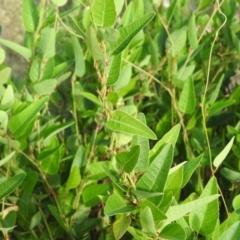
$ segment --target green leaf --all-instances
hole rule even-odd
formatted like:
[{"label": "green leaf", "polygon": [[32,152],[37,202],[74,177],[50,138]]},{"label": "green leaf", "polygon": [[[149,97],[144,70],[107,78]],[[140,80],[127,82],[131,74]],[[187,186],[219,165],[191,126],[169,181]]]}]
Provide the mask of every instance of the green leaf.
[{"label": "green leaf", "polygon": [[29,75],[32,82],[37,82],[39,80],[41,73],[41,63],[40,59],[34,59],[34,61],[32,62]]},{"label": "green leaf", "polygon": [[155,236],[156,235],[156,231],[153,217],[152,212],[150,208],[150,207],[146,206],[148,207],[146,207],[140,211],[140,220],[142,228],[142,231],[147,233],[148,234]]},{"label": "green leaf", "polygon": [[7,129],[8,121],[8,114],[4,111],[0,110],[0,129],[2,129],[6,130]]},{"label": "green leaf", "polygon": [[12,107],[14,103],[15,98],[13,89],[12,85],[8,85],[4,93],[3,97],[1,101],[1,108],[5,110],[6,110]]},{"label": "green leaf", "polygon": [[47,27],[42,30],[41,48],[43,56],[43,58],[51,58],[55,56],[55,30],[53,28]]},{"label": "green leaf", "polygon": [[29,32],[34,32],[36,30],[38,23],[38,11],[34,2],[35,1],[29,0],[24,0],[22,3],[22,11],[23,21],[25,29]]},{"label": "green leaf", "polygon": [[57,80],[53,79],[48,79],[50,80],[45,80],[38,83],[34,84],[34,89],[38,94],[39,96],[48,95],[52,94],[55,89],[57,85]]},{"label": "green leaf", "polygon": [[[41,110],[48,99],[48,97],[44,97],[42,98],[31,104],[22,111],[19,113],[15,115],[9,120],[8,127],[9,129],[16,138],[18,138],[22,137],[26,134],[28,136],[29,133],[32,130],[27,128],[36,117],[39,111]],[[27,130],[30,131],[26,133],[25,131]]]},{"label": "green leaf", "polygon": [[232,205],[234,209],[235,210],[236,210],[240,209],[240,194],[238,194],[238,195],[234,197],[232,204]]},{"label": "green leaf", "polygon": [[139,191],[140,190],[151,192],[163,192],[165,184],[171,164],[172,164],[173,156],[173,147],[171,144],[167,144],[162,150],[156,157],[150,165],[146,171],[137,182],[136,187]]},{"label": "green leaf", "polygon": [[41,64],[41,69],[42,73],[41,76],[41,80],[51,79],[53,75],[55,66],[55,62],[54,58],[50,58],[46,61],[43,61]]},{"label": "green leaf", "polygon": [[6,67],[0,71],[0,84],[6,84],[8,81],[11,75],[12,69],[10,67]]},{"label": "green leaf", "polygon": [[[149,141],[147,138],[135,135],[133,138],[132,143],[132,145],[139,145],[140,147],[140,152],[138,160],[136,165],[134,169],[135,174],[136,173],[140,172],[144,172],[147,168],[149,164]],[[146,119],[144,114],[139,112],[138,117],[140,121],[141,122],[146,125]]]},{"label": "green leaf", "polygon": [[181,127],[181,125],[179,124],[177,124],[158,141],[155,145],[150,151],[150,157],[149,155],[150,161],[151,162],[152,162],[160,152],[165,144],[169,143],[173,145],[173,147],[174,147],[177,141]]},{"label": "green leaf", "polygon": [[110,183],[106,183],[108,184],[98,184],[88,185],[83,189],[82,196],[83,201],[86,207],[90,207],[94,206],[100,202],[101,201],[99,197],[98,197],[99,195],[103,196],[107,196],[108,194],[112,189],[112,187]]},{"label": "green leaf", "polygon": [[59,168],[59,162],[61,158],[61,146],[58,146],[52,149],[43,151],[39,155],[39,159],[37,160],[41,161],[41,170],[45,173],[50,174],[48,175],[53,175],[57,173]]},{"label": "green leaf", "polygon": [[240,181],[240,173],[239,171],[235,171],[230,169],[226,167],[225,167],[221,169],[220,172],[222,176],[223,176],[230,181],[235,183]]},{"label": "green leaf", "polygon": [[74,166],[69,175],[66,186],[66,191],[70,191],[68,190],[73,189],[77,187],[78,187],[81,181],[81,178],[80,171],[79,167],[75,166]]},{"label": "green leaf", "polygon": [[52,205],[48,205],[48,209],[49,209],[51,213],[59,224],[63,229],[67,230],[65,226],[64,222],[59,213],[56,207],[57,206]]},{"label": "green leaf", "polygon": [[64,6],[67,2],[67,0],[51,0],[53,4],[54,4],[58,7],[60,7]]},{"label": "green leaf", "polygon": [[178,107],[180,111],[186,114],[190,114],[193,113],[194,110],[196,105],[196,101],[195,94],[194,85],[192,79],[193,78],[189,78],[184,84],[182,91],[180,95],[180,98],[178,103]]},{"label": "green leaf", "polygon": [[0,38],[0,43],[11,49],[19,54],[27,60],[29,60],[30,59],[32,55],[32,51],[29,49],[19,45],[13,42]]},{"label": "green leaf", "polygon": [[227,100],[223,100],[215,102],[209,107],[208,111],[208,115],[209,117],[212,116],[220,114],[223,109],[234,104],[235,102],[235,100],[229,99]]},{"label": "green leaf", "polygon": [[187,213],[191,212],[196,209],[205,205],[213,201],[219,197],[219,194],[215,194],[215,195],[204,197],[198,199],[190,202],[175,206],[171,206],[167,211],[166,213],[167,219],[164,223],[167,224],[171,222],[175,221],[186,215]]},{"label": "green leaf", "polygon": [[25,132],[29,125],[29,122],[33,122],[36,117],[39,111],[41,110],[48,99],[48,97],[44,97],[31,104],[22,111],[19,113],[13,116],[9,121],[8,127],[9,129],[16,138],[19,138],[25,135],[26,133],[27,137],[29,133],[27,133]]},{"label": "green leaf", "polygon": [[103,60],[104,58],[103,52],[102,51],[100,47],[100,45],[97,39],[96,33],[94,29],[90,27],[90,28],[87,29],[87,34],[86,43],[90,52],[95,60]]},{"label": "green leaf", "polygon": [[132,190],[131,193],[135,195],[139,200],[150,198],[162,195],[164,193],[159,193],[155,192],[153,193],[144,191],[136,190]]},{"label": "green leaf", "polygon": [[74,52],[75,62],[75,70],[74,72],[76,76],[81,77],[85,74],[85,64],[84,57],[81,46],[79,42],[77,37],[73,36],[71,36],[71,41]]},{"label": "green leaf", "polygon": [[99,106],[102,106],[102,102],[100,101],[98,97],[97,97],[91,93],[87,92],[79,92],[79,96],[80,95],[88,99]]},{"label": "green leaf", "polygon": [[170,223],[172,224],[169,224],[162,229],[159,235],[159,236],[161,239],[170,240],[175,240],[186,239],[186,235],[185,231],[179,224],[175,223]]},{"label": "green leaf", "polygon": [[0,47],[0,64],[1,64],[5,61],[6,55],[4,49]]},{"label": "green leaf", "polygon": [[136,229],[130,226],[129,225],[128,231],[133,237],[134,235],[134,239],[139,240],[145,240],[146,239],[143,235],[141,230]]},{"label": "green leaf", "polygon": [[117,162],[124,171],[128,173],[132,172],[138,160],[140,151],[140,146],[138,145],[134,145],[136,146],[132,146],[129,152],[121,152],[116,155],[116,160]]},{"label": "green leaf", "polygon": [[2,166],[7,162],[15,155],[15,151],[13,152],[12,152],[7,156],[1,160],[0,161],[0,168]]},{"label": "green leaf", "polygon": [[240,221],[238,221],[236,222],[223,233],[219,238],[219,240],[238,240],[240,235]]},{"label": "green leaf", "polygon": [[184,165],[184,169],[183,180],[182,187],[183,187],[187,184],[193,173],[199,165],[203,157],[203,155],[201,155],[195,159],[189,161]]},{"label": "green leaf", "polygon": [[108,27],[112,26],[115,22],[116,17],[116,13],[114,0],[94,0],[93,4],[91,9],[92,13],[93,20],[95,25],[102,27]]},{"label": "green leaf", "polygon": [[116,110],[111,113],[111,115],[110,120],[106,123],[106,127],[113,131],[136,135],[155,140],[157,138],[154,132],[144,124],[122,111]]},{"label": "green leaf", "polygon": [[114,215],[127,213],[131,212],[135,210],[135,207],[129,206],[127,206],[125,201],[124,200],[121,196],[117,194],[114,194],[110,196],[109,197],[104,208],[104,214],[107,216],[112,216]]},{"label": "green leaf", "polygon": [[40,211],[38,211],[38,212],[34,214],[31,220],[30,224],[29,229],[33,229],[34,228],[40,224],[42,219],[42,215]]},{"label": "green leaf", "polygon": [[170,34],[169,38],[167,38],[166,43],[166,45],[165,43],[167,49],[171,47],[172,53],[173,56],[178,55],[185,46],[186,42],[186,38],[187,34],[186,35],[187,29],[185,26],[175,31]]},{"label": "green leaf", "polygon": [[26,175],[25,173],[21,173],[19,174],[14,176],[0,183],[0,200],[5,197],[12,193],[21,183],[25,177]]},{"label": "green leaf", "polygon": [[107,84],[109,86],[110,86],[116,83],[120,75],[121,61],[121,54],[116,55],[111,57],[111,61],[109,65],[108,75]]},{"label": "green leaf", "polygon": [[123,51],[136,35],[139,31],[145,27],[152,19],[155,15],[155,13],[151,13],[153,12],[149,13],[148,13],[142,17],[130,24],[126,26],[119,29],[120,36],[117,42],[113,44],[111,44],[112,54],[112,55],[116,55]]},{"label": "green leaf", "polygon": [[198,48],[197,30],[195,21],[195,16],[193,13],[189,21],[188,30],[188,38],[191,48],[194,50]]},{"label": "green leaf", "polygon": [[128,216],[123,216],[118,220],[116,220],[113,224],[113,231],[115,239],[118,240],[122,238],[122,237],[126,232],[131,223],[131,218]]},{"label": "green leaf", "polygon": [[211,94],[211,96],[208,102],[210,104],[216,103],[214,102],[216,101],[219,94],[219,92],[221,88],[225,75],[223,73],[218,81],[216,86]]},{"label": "green leaf", "polygon": [[125,187],[120,183],[119,179],[121,179],[119,175],[115,172],[108,168],[110,167],[104,163],[103,163],[101,164],[100,165],[106,174],[118,187],[124,191],[125,191]]},{"label": "green leaf", "polygon": [[[219,214],[218,200],[217,199],[193,211],[191,211],[189,217],[190,227],[197,232],[204,236],[207,236],[211,234],[214,230],[216,226],[218,220]],[[218,189],[217,182],[215,177],[212,177],[204,189],[199,199],[200,199],[207,196],[211,196],[218,193]]]},{"label": "green leaf", "polygon": [[232,137],[232,139],[230,141],[225,147],[215,158],[213,162],[213,164],[217,169],[220,165],[225,159],[232,147],[235,137]]}]

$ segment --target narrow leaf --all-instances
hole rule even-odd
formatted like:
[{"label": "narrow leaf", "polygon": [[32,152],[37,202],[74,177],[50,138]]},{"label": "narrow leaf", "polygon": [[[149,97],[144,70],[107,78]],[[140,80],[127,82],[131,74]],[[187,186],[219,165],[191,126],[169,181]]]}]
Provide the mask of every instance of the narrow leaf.
[{"label": "narrow leaf", "polygon": [[70,191],[68,190],[73,189],[77,187],[78,187],[81,181],[80,169],[76,166],[74,166],[69,175],[66,186],[66,191]]},{"label": "narrow leaf", "polygon": [[51,58],[55,56],[55,30],[53,28],[47,27],[42,30],[41,48],[43,56],[43,58]]},{"label": "narrow leaf", "polygon": [[121,60],[121,54],[116,55],[111,57],[112,58],[109,66],[108,74],[107,85],[110,86],[116,83],[118,79],[120,74]]},{"label": "narrow leaf", "polygon": [[142,17],[130,24],[126,26],[119,29],[120,36],[117,42],[111,45],[112,53],[112,55],[116,55],[123,51],[136,35],[136,34],[148,24],[155,15],[155,13],[151,13],[153,12],[149,13],[148,13]]},{"label": "narrow leaf", "polygon": [[142,228],[142,231],[147,233],[148,234],[152,235],[156,235],[156,231],[153,217],[152,212],[150,208],[151,207],[146,206],[145,208],[140,211],[140,220]]},{"label": "narrow leaf", "polygon": [[111,130],[124,133],[136,135],[155,140],[157,138],[155,134],[152,130],[142,123],[129,115],[122,111],[116,110],[112,112],[110,120],[106,123],[106,127],[110,129]]},{"label": "narrow leaf", "polygon": [[7,156],[1,160],[0,161],[0,168],[2,166],[7,162],[14,156],[16,152],[15,151],[11,153]]},{"label": "narrow leaf", "polygon": [[193,14],[190,19],[189,21],[188,30],[188,38],[191,48],[194,50],[198,48],[198,44],[197,33],[198,32],[196,26],[195,19],[195,15]]},{"label": "narrow leaf", "polygon": [[27,60],[29,60],[30,59],[32,55],[32,51],[31,50],[17,44],[13,42],[6,40],[0,38],[0,43],[11,49],[16,52],[22,56]]},{"label": "narrow leaf", "polygon": [[21,183],[25,177],[26,175],[25,173],[21,173],[19,174],[14,176],[0,183],[0,200],[5,197],[12,193]]},{"label": "narrow leaf", "polygon": [[87,92],[79,92],[79,96],[80,95],[86,98],[99,106],[102,106],[102,104],[100,100],[97,98],[99,97],[97,97],[91,93]]},{"label": "narrow leaf", "polygon": [[230,141],[225,147],[215,158],[213,162],[213,164],[217,169],[220,165],[225,159],[232,147],[234,140],[235,137],[232,137],[232,139]]},{"label": "narrow leaf", "polygon": [[34,32],[36,30],[38,23],[38,11],[34,2],[35,1],[29,0],[24,0],[22,3],[22,11],[23,21],[25,29],[29,32]]},{"label": "narrow leaf", "polygon": [[179,98],[178,106],[180,111],[186,114],[190,114],[194,111],[196,104],[195,94],[194,85],[192,79],[193,78],[189,78],[184,84],[182,91],[180,95],[180,100]]}]

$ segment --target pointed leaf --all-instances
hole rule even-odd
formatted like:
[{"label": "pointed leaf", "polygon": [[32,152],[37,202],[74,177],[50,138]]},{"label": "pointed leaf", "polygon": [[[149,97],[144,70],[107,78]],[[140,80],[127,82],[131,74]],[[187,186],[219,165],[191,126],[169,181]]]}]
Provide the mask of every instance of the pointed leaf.
[{"label": "pointed leaf", "polygon": [[109,67],[108,74],[107,85],[110,86],[116,83],[118,79],[120,74],[121,64],[121,56],[123,55],[119,54],[118,55],[112,56],[112,57]]},{"label": "pointed leaf", "polygon": [[180,111],[186,114],[190,114],[193,113],[194,110],[196,105],[196,101],[195,94],[194,85],[192,79],[193,78],[189,78],[189,79],[185,81],[180,97],[178,104],[178,107]]},{"label": "pointed leaf", "polygon": [[[147,168],[149,164],[149,141],[147,138],[139,136],[135,135],[137,136],[134,136],[132,141],[132,145],[139,145],[140,147],[140,152],[138,160],[136,165],[134,169],[135,174],[136,173],[140,172],[144,172]],[[144,114],[143,113],[139,113],[138,117],[140,121],[141,122],[146,125],[146,119]]]},{"label": "pointed leaf", "polygon": [[214,102],[216,101],[219,94],[219,92],[221,88],[225,75],[223,73],[218,81],[216,86],[211,94],[211,96],[208,102],[210,104],[216,103]]},{"label": "pointed leaf", "polygon": [[189,21],[188,30],[188,38],[191,48],[195,50],[196,49],[198,48],[198,43],[196,27],[195,19],[195,15],[193,14],[190,19]]},{"label": "pointed leaf", "polygon": [[66,186],[66,191],[70,191],[68,190],[73,189],[77,187],[78,187],[81,181],[81,178],[80,171],[79,167],[75,166],[74,166],[69,175]]},{"label": "pointed leaf", "polygon": [[52,94],[55,89],[57,85],[57,80],[53,79],[48,79],[50,80],[45,80],[38,83],[34,84],[34,89],[38,94],[39,96],[48,95]]},{"label": "pointed leaf", "polygon": [[13,116],[9,121],[8,127],[9,129],[13,134],[16,138],[21,137],[24,133],[25,129],[28,127],[29,123],[29,122],[33,121],[40,110],[41,110],[48,99],[48,97],[44,97],[31,104],[26,108],[22,111],[16,115]]},{"label": "pointed leaf", "polygon": [[56,220],[63,229],[67,230],[65,226],[64,222],[59,213],[56,207],[57,206],[52,205],[48,205],[48,207],[50,211]]},{"label": "pointed leaf", "polygon": [[92,10],[92,14],[94,23],[98,26],[104,27],[108,27],[112,26],[115,22],[116,17],[116,13],[114,0],[94,0],[91,10]]},{"label": "pointed leaf", "polygon": [[53,28],[47,27],[42,30],[41,48],[43,56],[43,58],[51,58],[55,56],[55,30]]},{"label": "pointed leaf", "polygon": [[123,51],[136,35],[136,34],[148,24],[155,15],[155,13],[151,13],[153,12],[149,13],[148,13],[142,17],[130,24],[126,26],[119,29],[120,36],[117,42],[111,45],[112,53],[112,55],[116,55]]},{"label": "pointed leaf", "polygon": [[71,41],[74,52],[75,62],[75,75],[79,77],[82,77],[85,73],[85,64],[83,52],[80,44],[77,37],[73,36],[71,36]]},{"label": "pointed leaf", "polygon": [[88,99],[94,103],[100,106],[102,106],[102,102],[97,98],[99,97],[97,97],[91,93],[87,92],[79,92],[79,96],[80,95]]},{"label": "pointed leaf", "polygon": [[104,58],[104,56],[102,50],[101,50],[99,42],[98,42],[96,34],[93,28],[91,28],[91,27],[87,29],[87,37],[86,41],[88,48],[94,59],[95,60],[103,60]]},{"label": "pointed leaf", "polygon": [[6,67],[0,71],[0,84],[6,84],[8,81],[11,75],[11,73],[12,69],[10,67]]},{"label": "pointed leaf", "polygon": [[150,198],[162,195],[164,193],[159,193],[155,192],[153,193],[145,191],[136,190],[132,190],[131,193],[135,195],[139,200]]},{"label": "pointed leaf", "polygon": [[38,11],[34,2],[35,1],[29,0],[24,0],[22,3],[22,11],[23,21],[25,29],[29,32],[34,32],[36,30],[38,23]]},{"label": "pointed leaf", "polygon": [[31,50],[17,44],[13,42],[6,40],[0,38],[0,43],[11,49],[16,52],[22,56],[27,60],[29,60],[30,59],[32,55],[32,51]]},{"label": "pointed leaf", "polygon": [[21,173],[19,174],[14,176],[0,183],[0,200],[5,197],[12,193],[22,182],[26,175],[25,173]]},{"label": "pointed leaf", "polygon": [[215,158],[213,162],[213,164],[217,169],[220,165],[225,159],[232,147],[234,140],[235,137],[232,137],[232,139],[230,141],[225,147]]},{"label": "pointed leaf", "polygon": [[131,223],[131,218],[128,216],[123,216],[118,220],[116,220],[113,224],[113,231],[115,239],[118,240],[122,238],[122,237],[126,232]]},{"label": "pointed leaf", "polygon": [[14,156],[16,152],[15,151],[11,153],[7,156],[1,160],[0,161],[0,168],[2,166],[7,162]]},{"label": "pointed leaf", "polygon": [[181,125],[179,124],[177,124],[167,133],[162,137],[150,151],[150,162],[152,162],[160,152],[165,144],[169,143],[173,145],[173,147],[174,147],[177,141],[181,127]]},{"label": "pointed leaf", "polygon": [[186,236],[185,229],[182,228],[179,224],[175,223],[170,223],[172,224],[169,224],[160,231],[159,237],[162,239],[171,240],[186,239]]},{"label": "pointed leaf", "polygon": [[140,146],[138,145],[134,145],[136,146],[132,146],[129,152],[121,152],[116,155],[116,160],[117,162],[124,171],[128,173],[132,172],[138,160],[139,155],[140,151]]},{"label": "pointed leaf", "polygon": [[134,227],[129,226],[128,231],[134,238],[134,239],[139,240],[145,240],[146,239],[144,235],[143,237],[143,234],[141,230],[133,228]]},{"label": "pointed leaf", "polygon": [[[217,199],[193,211],[191,211],[189,217],[190,227],[197,232],[204,236],[207,236],[211,234],[214,230],[216,226],[218,220],[219,214],[218,200]],[[215,177],[212,177],[204,189],[199,199],[200,199],[207,196],[211,196],[218,193],[218,189],[217,182]]]},{"label": "pointed leaf", "polygon": [[109,121],[106,123],[106,127],[110,129],[111,130],[124,133],[136,135],[155,140],[157,138],[155,134],[152,130],[142,123],[129,115],[122,111],[116,110],[111,113],[111,117]]},{"label": "pointed leaf", "polygon": [[138,181],[136,185],[136,188],[140,190],[151,192],[163,192],[163,191],[170,167],[172,163],[173,157],[173,147],[171,144],[167,144],[157,156],[153,161],[146,171]]},{"label": "pointed leaf", "polygon": [[166,213],[167,219],[165,222],[165,224],[172,222],[182,217],[188,213],[198,208],[208,204],[209,203],[213,201],[219,197],[219,194],[215,194],[215,195],[204,197],[198,199],[190,202],[175,206],[171,206]]},{"label": "pointed leaf", "polygon": [[238,240],[240,235],[240,221],[235,222],[233,225],[232,225],[220,236],[218,240]]},{"label": "pointed leaf", "polygon": [[146,206],[145,208],[140,211],[140,220],[142,228],[142,231],[147,233],[148,234],[152,235],[156,235],[156,231],[153,217],[152,212],[150,208],[151,207]]}]

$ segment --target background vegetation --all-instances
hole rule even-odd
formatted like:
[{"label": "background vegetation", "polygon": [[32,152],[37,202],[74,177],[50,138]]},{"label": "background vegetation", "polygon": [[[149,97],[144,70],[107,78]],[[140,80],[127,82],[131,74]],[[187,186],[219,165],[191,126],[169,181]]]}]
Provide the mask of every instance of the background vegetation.
[{"label": "background vegetation", "polygon": [[[206,0],[193,1],[183,0],[168,1],[152,0],[114,0],[74,1],[66,6],[67,0],[41,0],[37,5],[31,0],[23,0],[22,5],[22,18],[25,29],[24,44],[19,44],[0,37],[0,168],[0,196],[1,204],[0,229],[4,239],[155,239],[214,239],[227,240],[240,239],[240,197],[239,193],[240,171],[240,121],[239,53],[240,49],[239,0],[212,1]],[[12,73],[11,64],[5,64],[6,49],[13,51],[28,61],[25,77],[20,77]]]}]

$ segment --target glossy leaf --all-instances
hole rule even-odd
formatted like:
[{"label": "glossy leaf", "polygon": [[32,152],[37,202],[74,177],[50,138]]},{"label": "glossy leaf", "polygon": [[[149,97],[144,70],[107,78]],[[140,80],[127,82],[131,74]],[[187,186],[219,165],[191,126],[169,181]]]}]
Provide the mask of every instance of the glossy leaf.
[{"label": "glossy leaf", "polygon": [[140,146],[138,145],[134,145],[136,146],[132,146],[129,152],[121,152],[116,155],[116,160],[120,167],[121,168],[126,172],[129,173],[133,170],[138,160],[140,151]]},{"label": "glossy leaf", "polygon": [[173,157],[173,147],[171,144],[167,144],[162,150],[156,157],[150,165],[146,171],[137,182],[136,187],[139,191],[140,190],[151,192],[163,192],[163,191],[170,167],[172,163]]},{"label": "glossy leaf", "polygon": [[25,173],[21,173],[19,174],[14,176],[0,183],[0,199],[1,199],[7,196],[13,192],[21,183],[25,177],[26,175]]},{"label": "glossy leaf", "polygon": [[123,216],[118,220],[116,220],[113,224],[113,231],[115,239],[118,240],[122,238],[122,237],[126,232],[131,223],[131,218],[128,216]]},{"label": "glossy leaf", "polygon": [[3,40],[5,39],[0,38],[0,44],[2,44],[16,52],[27,60],[29,60],[30,59],[32,55],[32,51],[31,50],[20,45],[15,43],[8,40]]},{"label": "glossy leaf", "polygon": [[23,21],[25,29],[29,32],[34,32],[36,30],[38,23],[38,11],[34,2],[35,1],[29,0],[24,0],[22,3],[22,11]]},{"label": "glossy leaf", "polygon": [[8,127],[15,137],[18,138],[25,135],[26,134],[25,131],[29,125],[29,122],[33,121],[36,117],[39,111],[42,109],[48,98],[46,97],[44,97],[31,104],[29,106],[19,113],[13,116],[9,121]]},{"label": "glossy leaf", "polygon": [[235,171],[230,169],[226,167],[222,167],[224,168],[221,168],[220,172],[222,176],[223,176],[230,181],[235,183],[240,181],[240,173],[239,171]]},{"label": "glossy leaf", "polygon": [[115,4],[114,0],[94,0],[91,10],[92,12],[93,20],[95,25],[103,27],[108,27],[112,26],[115,22],[116,16]]},{"label": "glossy leaf", "polygon": [[213,164],[217,169],[223,161],[224,161],[231,149],[233,144],[234,140],[235,137],[232,137],[232,139],[230,141],[225,147],[215,158],[213,162]]},{"label": "glossy leaf", "polygon": [[240,221],[238,221],[236,222],[223,233],[219,238],[219,240],[235,240],[235,239],[237,240],[239,238],[240,232]]},{"label": "glossy leaf", "polygon": [[156,135],[155,134],[152,130],[142,123],[129,115],[122,111],[116,110],[111,113],[111,115],[110,120],[106,123],[106,127],[113,131],[136,135],[151,139],[156,139]]},{"label": "glossy leaf", "polygon": [[155,15],[154,13],[147,13],[147,14],[130,24],[126,26],[119,29],[120,36],[117,42],[111,45],[112,53],[112,55],[116,55],[123,51],[136,35],[139,31],[145,27],[152,19]]},{"label": "glossy leaf", "polygon": [[[219,215],[218,199],[217,199],[193,211],[191,211],[189,217],[190,227],[197,232],[204,236],[207,236],[213,233],[217,223]],[[199,199],[200,199],[207,196],[211,196],[218,193],[218,189],[217,182],[215,177],[212,177],[204,189]]]}]

